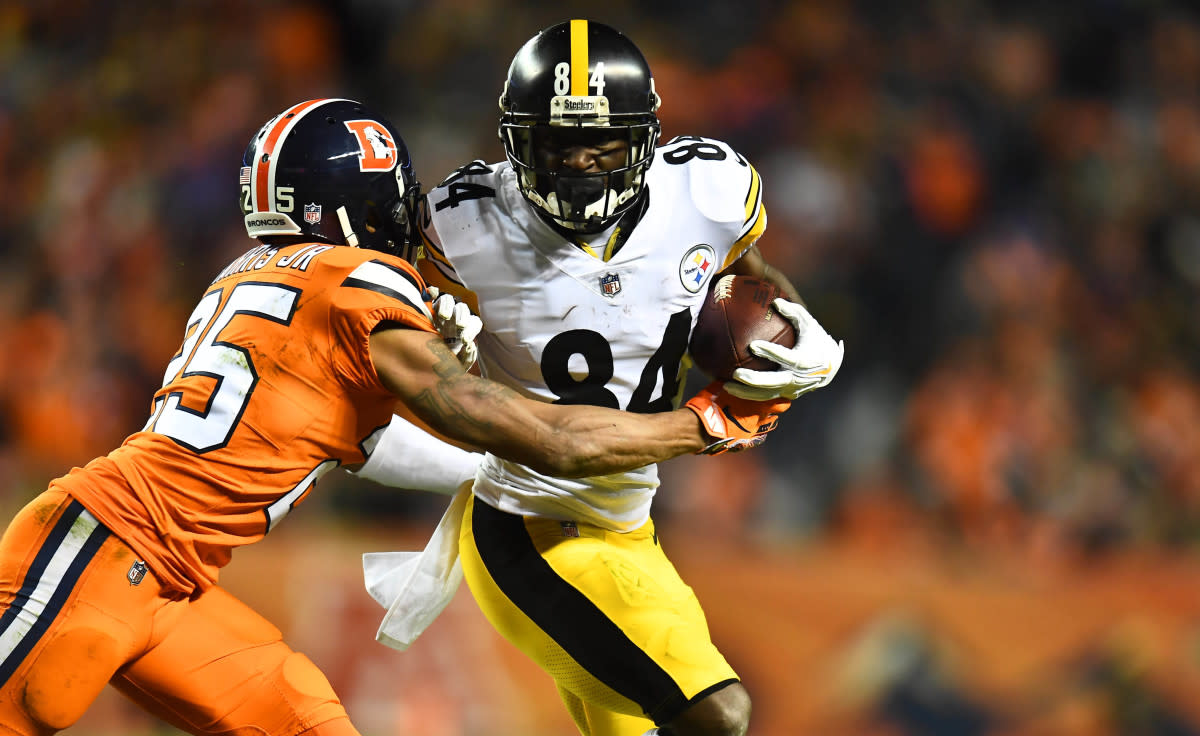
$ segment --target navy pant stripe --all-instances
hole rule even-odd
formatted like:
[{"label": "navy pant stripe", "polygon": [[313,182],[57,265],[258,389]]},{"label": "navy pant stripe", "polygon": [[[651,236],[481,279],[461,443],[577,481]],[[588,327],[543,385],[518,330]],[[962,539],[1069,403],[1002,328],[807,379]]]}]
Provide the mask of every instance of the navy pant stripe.
[{"label": "navy pant stripe", "polygon": [[[27,573],[22,587],[0,620],[0,687],[4,685],[60,612],[82,574],[110,533],[104,526],[97,523],[78,502],[72,501],[49,535],[36,556]],[[7,635],[22,612],[28,613],[38,588],[46,589],[53,586],[44,606],[29,629],[13,643]],[[55,580],[43,580],[57,554],[65,547],[69,549],[78,546],[62,574]],[[81,545],[68,538],[74,529],[78,533],[89,526],[93,527]]]},{"label": "navy pant stripe", "polygon": [[4,633],[15,619],[17,614],[38,583],[50,560],[83,510],[83,506],[76,501],[71,502],[46,539],[27,572],[22,586],[9,608],[0,619],[0,636]]}]

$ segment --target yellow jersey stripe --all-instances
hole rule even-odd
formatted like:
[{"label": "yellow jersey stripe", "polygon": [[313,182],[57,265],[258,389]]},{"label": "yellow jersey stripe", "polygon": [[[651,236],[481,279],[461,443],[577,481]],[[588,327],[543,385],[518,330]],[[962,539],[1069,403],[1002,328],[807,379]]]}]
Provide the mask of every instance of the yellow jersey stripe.
[{"label": "yellow jersey stripe", "polygon": [[589,59],[588,36],[588,20],[572,19],[570,23],[570,96],[586,96],[588,92],[588,71]]},{"label": "yellow jersey stripe", "polygon": [[585,241],[577,239],[574,241],[577,246],[586,253],[607,263],[612,258],[616,251],[617,243],[621,240],[622,226],[618,225],[608,239],[604,248],[603,253],[599,252],[590,244]]},{"label": "yellow jersey stripe", "polygon": [[440,248],[422,231],[422,256],[433,260],[449,269],[453,270],[453,267]]},{"label": "yellow jersey stripe", "polygon": [[[458,296],[459,290],[466,291],[466,287],[462,285],[453,266],[435,243],[422,231],[422,238],[423,246],[417,259],[416,266],[429,283]],[[458,288],[446,288],[448,283]]]},{"label": "yellow jersey stripe", "polygon": [[750,165],[751,180],[747,195],[745,199],[745,220],[749,221],[757,208],[761,200],[761,179],[758,173],[754,167]]},{"label": "yellow jersey stripe", "polygon": [[478,296],[455,279],[446,273],[442,266],[433,260],[426,257],[420,259],[417,263],[418,270],[428,286],[435,286],[443,293],[451,294],[461,301],[466,302],[474,314],[479,314]]},{"label": "yellow jersey stripe", "polygon": [[615,252],[615,246],[617,242],[619,234],[621,233],[621,226],[618,225],[608,240],[604,252],[602,259],[605,263],[611,259]]},{"label": "yellow jersey stripe", "polygon": [[752,170],[752,181],[746,202],[746,217],[738,237],[739,242],[747,237],[756,238],[766,228],[766,221],[765,208],[762,203],[761,182],[756,171]]},{"label": "yellow jersey stripe", "polygon": [[750,165],[751,180],[744,203],[745,218],[739,236],[739,240],[746,237],[749,232],[758,224],[761,217],[762,199],[762,192],[761,179],[754,167]]},{"label": "yellow jersey stripe", "polygon": [[747,228],[743,230],[743,234],[734,244],[722,265],[720,270],[724,270],[743,255],[747,249],[755,244],[766,228],[767,222],[767,217],[765,206],[759,206],[756,219]]}]

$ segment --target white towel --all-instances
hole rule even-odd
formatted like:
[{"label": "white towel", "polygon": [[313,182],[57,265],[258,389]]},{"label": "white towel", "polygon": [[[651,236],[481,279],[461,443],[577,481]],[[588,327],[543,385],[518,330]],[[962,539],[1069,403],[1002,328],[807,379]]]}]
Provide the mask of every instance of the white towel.
[{"label": "white towel", "polygon": [[459,557],[459,529],[471,491],[471,483],[464,483],[456,493],[425,548],[420,552],[403,551],[399,552],[365,553],[363,557],[364,581],[369,594],[387,610],[375,638],[387,646],[402,651],[408,648],[452,600],[462,580],[462,572]]}]

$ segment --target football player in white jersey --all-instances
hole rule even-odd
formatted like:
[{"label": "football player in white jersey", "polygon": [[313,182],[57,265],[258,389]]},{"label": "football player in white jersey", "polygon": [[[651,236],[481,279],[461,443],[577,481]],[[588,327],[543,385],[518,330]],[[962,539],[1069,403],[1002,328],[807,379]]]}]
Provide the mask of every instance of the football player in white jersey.
[{"label": "football player in white jersey", "polygon": [[[722,141],[681,136],[658,148],[658,97],[646,60],[630,39],[604,24],[574,19],[538,32],[514,56],[500,102],[503,113],[499,130],[508,160],[490,165],[477,160],[455,171],[428,195],[429,223],[421,270],[430,284],[465,301],[484,320],[477,349],[483,374],[530,397],[561,404],[589,404],[645,413],[672,410],[680,399],[689,334],[711,280],[724,272],[750,275],[776,282],[790,298],[776,303],[804,336],[795,348],[757,342],[754,350],[779,364],[777,371],[740,371],[728,392],[759,400],[795,397],[830,382],[841,364],[842,349],[803,308],[792,284],[764,261],[755,244],[767,225],[759,175],[746,160]],[[618,474],[578,479],[554,478],[487,453],[481,458],[458,538],[463,572],[475,598],[494,627],[552,675],[567,707],[584,736],[743,734],[749,723],[750,699],[735,673],[711,641],[699,602],[660,549],[649,510],[659,481],[655,464]]]}]

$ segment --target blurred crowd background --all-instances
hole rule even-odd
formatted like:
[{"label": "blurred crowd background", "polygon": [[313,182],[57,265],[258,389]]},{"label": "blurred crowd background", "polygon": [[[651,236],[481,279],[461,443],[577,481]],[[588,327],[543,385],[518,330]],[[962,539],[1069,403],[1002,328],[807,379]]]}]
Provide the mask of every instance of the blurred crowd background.
[{"label": "blurred crowd background", "polygon": [[[11,512],[58,475],[108,450],[143,424],[187,315],[214,273],[249,246],[237,207],[236,173],[247,140],[268,117],[301,99],[339,95],[367,101],[397,122],[427,187],[470,159],[501,160],[496,103],[512,53],[536,30],[569,17],[592,17],[624,31],[645,51],[662,98],[663,137],[701,135],[731,142],[762,173],[770,225],[759,246],[796,284],[816,317],[846,345],[846,361],[834,384],[799,401],[762,449],[725,458],[683,459],[665,464],[656,517],[680,542],[727,550],[716,570],[676,560],[694,579],[780,564],[769,586],[787,612],[776,644],[817,632],[832,648],[797,652],[797,670],[778,675],[804,691],[820,657],[856,675],[826,719],[801,720],[785,703],[763,700],[768,719],[846,734],[1200,734],[1200,374],[1200,11],[1185,1],[803,0],[511,3],[498,0],[353,0],[314,2],[7,0],[0,7],[0,507]],[[297,524],[423,523],[437,518],[444,500],[371,487],[348,477],[326,480]],[[1049,638],[1048,615],[1066,632],[1030,667],[1003,667]],[[925,583],[903,590],[904,576],[877,574],[911,559]],[[725,608],[758,603],[703,599],[719,631]],[[810,629],[814,608],[844,623]],[[1084,580],[1090,593],[1061,597],[1062,586]],[[871,584],[890,592],[860,606]],[[803,726],[784,725],[762,736],[789,736]],[[1025,608],[987,604],[1017,594]]]}]

